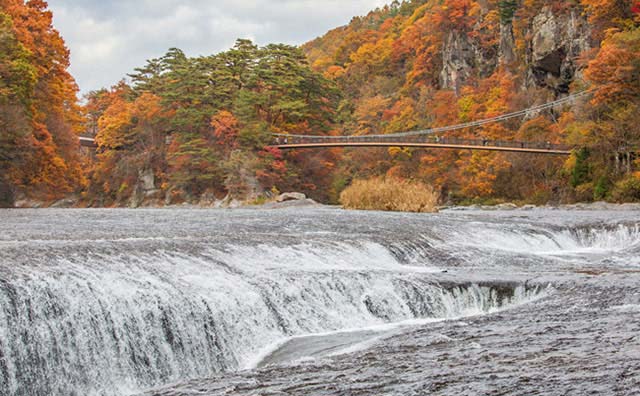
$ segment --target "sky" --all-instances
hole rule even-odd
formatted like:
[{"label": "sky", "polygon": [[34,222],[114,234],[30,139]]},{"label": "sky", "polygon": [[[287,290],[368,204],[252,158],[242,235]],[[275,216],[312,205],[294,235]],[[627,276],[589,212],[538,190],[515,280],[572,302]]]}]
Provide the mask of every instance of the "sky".
[{"label": "sky", "polygon": [[176,47],[182,49],[189,56],[208,55],[231,48],[237,38],[248,38],[261,45],[272,43],[302,44],[325,33],[329,30],[347,24],[355,15],[366,15],[369,11],[385,4],[387,0],[169,0],[49,0],[49,6],[54,15],[54,25],[61,33],[71,52],[71,72],[80,86],[81,94],[115,84],[135,68],[144,65],[146,60],[162,56],[169,48]]}]

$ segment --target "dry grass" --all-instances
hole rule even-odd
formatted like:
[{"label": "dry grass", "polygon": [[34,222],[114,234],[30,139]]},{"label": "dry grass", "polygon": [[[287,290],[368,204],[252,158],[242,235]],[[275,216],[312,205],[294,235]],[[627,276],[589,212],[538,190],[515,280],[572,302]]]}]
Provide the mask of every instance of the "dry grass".
[{"label": "dry grass", "polygon": [[437,206],[439,199],[438,193],[432,187],[420,182],[409,181],[396,178],[374,178],[367,180],[356,180],[346,189],[341,193],[340,200],[343,206],[349,209],[372,210],[433,213],[437,211]]}]

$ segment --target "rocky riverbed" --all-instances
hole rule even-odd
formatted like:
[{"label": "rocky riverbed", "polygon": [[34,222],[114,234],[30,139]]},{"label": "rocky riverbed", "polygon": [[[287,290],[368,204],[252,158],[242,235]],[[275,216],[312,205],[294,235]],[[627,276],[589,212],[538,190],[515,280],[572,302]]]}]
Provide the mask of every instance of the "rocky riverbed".
[{"label": "rocky riverbed", "polygon": [[640,212],[629,210],[446,210],[436,215],[346,211],[319,207],[275,210],[23,210],[1,211],[0,267],[0,395],[394,395],[525,394],[568,395],[600,394],[635,395],[640,387]]}]

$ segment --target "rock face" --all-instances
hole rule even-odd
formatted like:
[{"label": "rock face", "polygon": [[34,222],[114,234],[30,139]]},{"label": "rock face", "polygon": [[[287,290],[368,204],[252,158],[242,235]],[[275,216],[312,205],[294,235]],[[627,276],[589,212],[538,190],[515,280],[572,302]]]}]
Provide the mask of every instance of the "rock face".
[{"label": "rock face", "polygon": [[139,172],[139,181],[140,185],[144,192],[148,192],[156,189],[155,181],[155,177],[154,173],[152,169],[147,169]]},{"label": "rock face", "polygon": [[280,195],[276,198],[276,202],[298,201],[306,200],[307,198],[305,194],[293,192],[289,192],[291,193],[285,193]]},{"label": "rock face", "polygon": [[585,19],[577,14],[577,10],[572,10],[567,16],[555,16],[550,7],[544,7],[538,15],[532,20],[531,31],[533,37],[530,43],[529,60],[531,77],[536,85],[549,88],[558,93],[568,93],[569,85],[574,79],[578,68],[576,62],[581,53],[590,49],[590,29]]},{"label": "rock face", "polygon": [[515,40],[513,31],[513,27],[511,23],[507,24],[501,24],[500,29],[499,64],[510,64],[516,60],[515,49]]},{"label": "rock face", "polygon": [[152,169],[141,169],[138,174],[138,181],[136,185],[135,190],[128,203],[128,206],[134,208],[141,206],[146,200],[155,199],[159,198],[161,191],[155,186],[155,176]]},{"label": "rock face", "polygon": [[508,65],[514,62],[527,64],[526,86],[535,86],[548,88],[558,94],[568,93],[570,85],[579,73],[577,60],[580,55],[591,48],[591,32],[588,23],[581,10],[577,8],[555,15],[551,7],[543,7],[531,21],[523,34],[530,39],[526,43],[526,54],[517,54],[512,23],[501,23],[499,41],[494,47],[482,48],[477,39],[471,39],[466,33],[459,31],[450,31],[445,39],[442,51],[442,68],[440,72],[440,88],[458,90],[472,77],[477,76],[482,78],[490,76],[499,65]]},{"label": "rock face", "polygon": [[457,93],[462,84],[469,78],[476,63],[476,58],[474,48],[465,35],[456,31],[452,31],[448,33],[443,52],[443,67],[440,74],[441,84],[443,88],[455,89]]},{"label": "rock face", "polygon": [[498,65],[498,60],[496,56],[495,50],[491,51],[484,50],[477,45],[474,41],[468,38],[467,34],[457,31],[452,31],[448,33],[442,52],[443,66],[440,75],[440,79],[441,87],[447,89],[453,89],[457,92],[472,75],[476,74],[483,77],[486,77],[492,74]]},{"label": "rock face", "polygon": [[78,203],[79,200],[78,197],[69,197],[57,201],[53,203],[50,207],[51,208],[71,208],[75,207]]}]

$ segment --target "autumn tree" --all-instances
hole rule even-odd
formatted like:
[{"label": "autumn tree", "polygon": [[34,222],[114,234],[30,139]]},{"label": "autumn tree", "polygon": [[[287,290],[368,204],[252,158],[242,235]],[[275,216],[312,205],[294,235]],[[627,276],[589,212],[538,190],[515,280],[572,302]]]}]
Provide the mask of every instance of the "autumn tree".
[{"label": "autumn tree", "polygon": [[95,138],[98,148],[97,160],[92,175],[93,194],[102,198],[104,203],[122,201],[132,195],[138,187],[140,174],[149,174],[154,178],[154,182],[158,187],[164,182],[166,167],[166,125],[171,113],[162,107],[160,98],[150,93],[144,93],[133,100],[131,87],[121,83],[110,91],[97,93],[100,102],[108,102],[98,121],[98,133]]},{"label": "autumn tree", "polygon": [[139,172],[152,168],[159,189],[172,201],[199,199],[203,194],[219,196],[226,194],[242,199],[275,189],[294,186],[305,187],[307,192],[317,189],[313,182],[299,183],[300,174],[297,169],[307,168],[308,157],[293,155],[287,157],[282,153],[265,147],[271,144],[273,133],[290,133],[321,134],[330,131],[338,92],[333,83],[311,69],[306,58],[298,48],[285,45],[271,45],[260,48],[248,40],[238,40],[234,48],[222,53],[204,57],[190,58],[178,49],[171,49],[162,57],[151,60],[131,74],[132,85],[121,84],[109,93],[97,93],[86,110],[92,118],[98,117],[97,140],[100,152],[94,176],[111,201],[119,202],[135,193]]},{"label": "autumn tree", "polygon": [[80,163],[77,134],[82,128],[81,114],[76,99],[77,86],[67,71],[69,64],[69,53],[62,38],[52,25],[52,15],[44,1],[0,0],[2,40],[3,85],[2,90],[4,114],[0,122],[8,126],[6,135],[2,138],[5,151],[11,151],[21,157],[4,160],[11,183],[20,193],[41,199],[53,199],[79,189],[84,181]]},{"label": "autumn tree", "polygon": [[584,6],[591,24],[595,27],[594,32],[595,36],[599,39],[604,38],[607,30],[612,28],[623,29],[629,26],[632,22],[634,5],[633,1],[625,0],[581,0],[582,5]]},{"label": "autumn tree", "polygon": [[20,148],[26,146],[31,129],[31,116],[33,91],[36,83],[36,71],[30,60],[30,54],[26,49],[17,39],[14,32],[11,18],[6,14],[0,12],[0,128],[1,132],[0,137],[0,207],[12,206],[14,187],[20,180],[20,170],[24,163],[25,159]]}]

